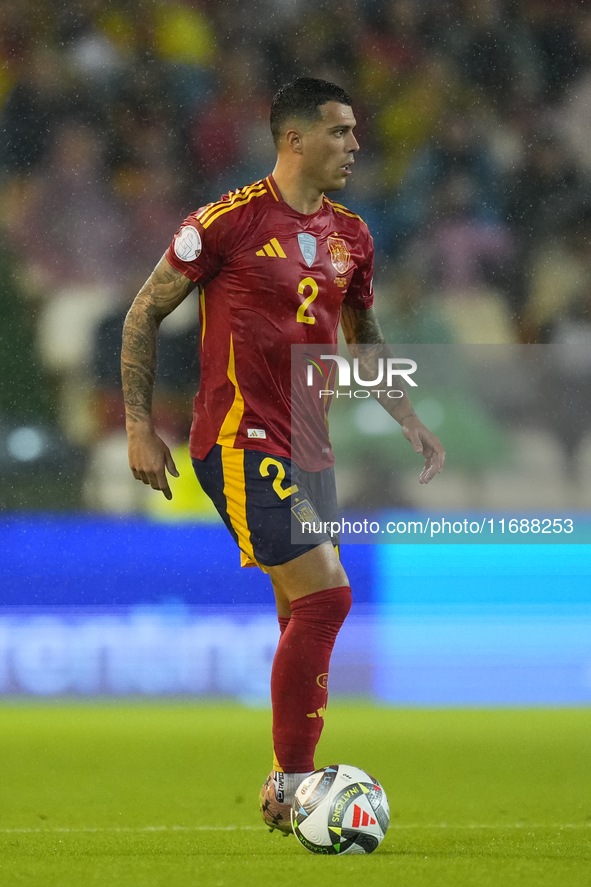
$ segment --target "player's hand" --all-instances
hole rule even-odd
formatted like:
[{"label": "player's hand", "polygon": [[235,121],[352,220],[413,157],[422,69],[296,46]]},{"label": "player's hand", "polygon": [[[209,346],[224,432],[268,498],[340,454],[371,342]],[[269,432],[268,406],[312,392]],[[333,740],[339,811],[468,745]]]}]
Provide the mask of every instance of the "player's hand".
[{"label": "player's hand", "polygon": [[172,493],[169,486],[166,471],[176,478],[179,474],[168,446],[164,442],[155,432],[151,425],[141,425],[128,427],[128,444],[129,464],[134,477],[155,490],[161,490],[167,500],[172,499]]},{"label": "player's hand", "polygon": [[423,454],[425,458],[425,465],[419,477],[419,483],[426,484],[438,473],[442,471],[446,455],[442,445],[438,438],[428,430],[416,416],[410,416],[404,419],[402,427],[403,434],[413,447],[415,452]]}]

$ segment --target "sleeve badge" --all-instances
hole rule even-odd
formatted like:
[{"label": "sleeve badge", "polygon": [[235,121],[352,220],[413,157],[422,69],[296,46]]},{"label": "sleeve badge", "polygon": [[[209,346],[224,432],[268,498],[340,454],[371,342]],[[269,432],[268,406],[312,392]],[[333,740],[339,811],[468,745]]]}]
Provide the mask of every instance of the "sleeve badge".
[{"label": "sleeve badge", "polygon": [[181,261],[190,262],[198,258],[202,250],[202,243],[200,235],[196,228],[192,226],[185,226],[175,238],[174,249],[176,255]]}]

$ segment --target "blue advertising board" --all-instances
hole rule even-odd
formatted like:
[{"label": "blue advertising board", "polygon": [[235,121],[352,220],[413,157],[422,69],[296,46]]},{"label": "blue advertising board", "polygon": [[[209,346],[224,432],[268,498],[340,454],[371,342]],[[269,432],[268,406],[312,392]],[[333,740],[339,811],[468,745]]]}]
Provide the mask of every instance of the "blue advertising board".
[{"label": "blue advertising board", "polygon": [[[137,694],[228,695],[266,705],[272,659],[278,636],[269,580],[256,569],[240,569],[237,549],[224,528],[208,525],[166,525],[145,520],[68,517],[9,517],[0,524],[0,694]],[[477,546],[357,545],[344,547],[343,558],[354,593],[354,607],[338,639],[331,667],[331,692],[369,695],[395,705],[587,704],[591,701],[591,560],[588,546]]]}]

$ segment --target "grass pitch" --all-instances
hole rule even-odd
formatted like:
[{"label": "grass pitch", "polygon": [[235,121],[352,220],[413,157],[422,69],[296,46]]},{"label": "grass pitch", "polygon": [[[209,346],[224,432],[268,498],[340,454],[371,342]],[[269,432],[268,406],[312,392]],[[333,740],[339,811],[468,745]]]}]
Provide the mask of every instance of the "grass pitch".
[{"label": "grass pitch", "polygon": [[387,790],[392,810],[392,825],[380,849],[370,856],[329,858],[309,855],[294,838],[273,837],[259,823],[257,792],[270,767],[270,713],[228,705],[121,703],[3,704],[0,708],[0,883],[7,886],[78,887],[97,884],[106,887],[245,887],[275,884],[285,887],[400,885],[404,887],[585,887],[591,886],[591,710],[407,710],[331,705],[316,763],[355,763],[377,776]]}]

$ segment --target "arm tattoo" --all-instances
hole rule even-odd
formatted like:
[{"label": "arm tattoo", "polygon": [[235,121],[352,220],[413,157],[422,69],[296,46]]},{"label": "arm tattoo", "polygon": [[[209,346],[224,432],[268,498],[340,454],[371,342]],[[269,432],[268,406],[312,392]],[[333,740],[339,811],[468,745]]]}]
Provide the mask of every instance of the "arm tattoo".
[{"label": "arm tattoo", "polygon": [[[364,374],[364,378],[375,379],[378,375],[378,361],[381,357],[385,365],[387,357],[394,357],[393,351],[386,344],[373,308],[367,309],[355,309],[343,304],[342,310],[341,321],[343,332],[352,356],[358,358],[360,367]],[[401,379],[397,384],[404,393],[402,398],[384,400],[379,398],[372,388],[372,393],[386,410],[402,425],[405,419],[416,416],[408,395],[406,386]]]},{"label": "arm tattoo", "polygon": [[357,344],[369,345],[374,344],[384,344],[384,339],[376,315],[373,309],[354,309],[344,304],[342,308],[341,323],[344,335],[349,346],[353,346]]},{"label": "arm tattoo", "polygon": [[195,286],[193,282],[178,272],[163,258],[135,298],[124,323],[121,359],[123,389],[127,419],[132,422],[142,422],[150,419],[156,365],[157,345],[157,334],[161,321],[177,307]]}]

